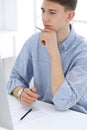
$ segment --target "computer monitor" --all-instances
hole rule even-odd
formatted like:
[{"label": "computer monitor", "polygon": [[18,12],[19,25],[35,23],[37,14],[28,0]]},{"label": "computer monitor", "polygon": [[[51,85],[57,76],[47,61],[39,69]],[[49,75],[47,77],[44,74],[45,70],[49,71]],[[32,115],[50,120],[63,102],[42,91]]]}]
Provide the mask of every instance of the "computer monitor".
[{"label": "computer monitor", "polygon": [[11,116],[10,109],[9,105],[8,96],[6,89],[5,79],[3,66],[1,57],[0,59],[0,127],[3,127],[8,129],[11,130],[13,129],[13,126]]}]

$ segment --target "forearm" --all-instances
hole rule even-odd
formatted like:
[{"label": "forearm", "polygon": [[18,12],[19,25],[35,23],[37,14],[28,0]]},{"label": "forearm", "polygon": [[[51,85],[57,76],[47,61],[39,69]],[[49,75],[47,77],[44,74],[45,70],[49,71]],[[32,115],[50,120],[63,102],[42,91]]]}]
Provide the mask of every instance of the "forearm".
[{"label": "forearm", "polygon": [[61,59],[60,60],[60,55],[57,51],[57,53],[51,57],[51,76],[52,86],[52,90],[53,96],[60,87],[64,81],[65,80],[64,75],[62,68]]}]

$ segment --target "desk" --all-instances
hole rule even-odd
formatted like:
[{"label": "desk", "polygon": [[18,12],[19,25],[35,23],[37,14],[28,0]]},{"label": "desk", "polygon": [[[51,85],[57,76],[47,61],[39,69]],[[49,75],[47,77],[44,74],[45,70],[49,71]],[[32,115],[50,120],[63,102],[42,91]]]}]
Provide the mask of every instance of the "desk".
[{"label": "desk", "polygon": [[[69,111],[65,111],[61,112],[56,110],[54,105],[53,105],[39,101],[35,102],[37,103],[34,103],[32,107],[34,107],[38,110],[37,111],[33,116],[35,116],[35,117],[30,119],[30,117],[34,113],[33,110],[30,116],[30,113],[29,112],[29,116],[26,117],[24,122],[14,128],[14,130],[87,130],[87,115],[85,114],[84,114],[70,110]],[[11,112],[13,112],[13,114],[16,114],[16,111],[13,110],[15,110],[19,107],[21,113],[21,109],[23,109],[23,106],[20,102],[18,106],[17,106],[15,106],[15,103],[18,103],[18,100],[16,98],[12,97],[10,97]],[[38,115],[36,114],[39,113]],[[1,128],[0,130],[2,130]]]}]

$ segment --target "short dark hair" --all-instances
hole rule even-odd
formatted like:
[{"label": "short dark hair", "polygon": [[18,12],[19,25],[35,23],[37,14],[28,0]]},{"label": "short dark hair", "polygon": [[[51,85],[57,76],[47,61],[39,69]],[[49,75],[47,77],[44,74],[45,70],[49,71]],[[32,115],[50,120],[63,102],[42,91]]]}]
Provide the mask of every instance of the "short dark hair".
[{"label": "short dark hair", "polygon": [[63,6],[64,6],[65,10],[75,10],[76,9],[77,1],[78,0],[46,0],[49,1],[54,2],[59,4]]}]

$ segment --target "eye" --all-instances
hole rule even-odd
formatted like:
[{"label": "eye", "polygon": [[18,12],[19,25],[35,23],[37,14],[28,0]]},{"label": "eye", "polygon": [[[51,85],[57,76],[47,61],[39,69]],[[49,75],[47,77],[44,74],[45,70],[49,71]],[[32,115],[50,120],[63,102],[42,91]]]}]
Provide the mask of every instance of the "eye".
[{"label": "eye", "polygon": [[42,7],[41,10],[43,14],[45,11]]},{"label": "eye", "polygon": [[55,11],[51,11],[48,13],[52,14],[56,14],[56,12]]},{"label": "eye", "polygon": [[46,12],[44,11],[46,10],[42,10],[42,13]]}]

